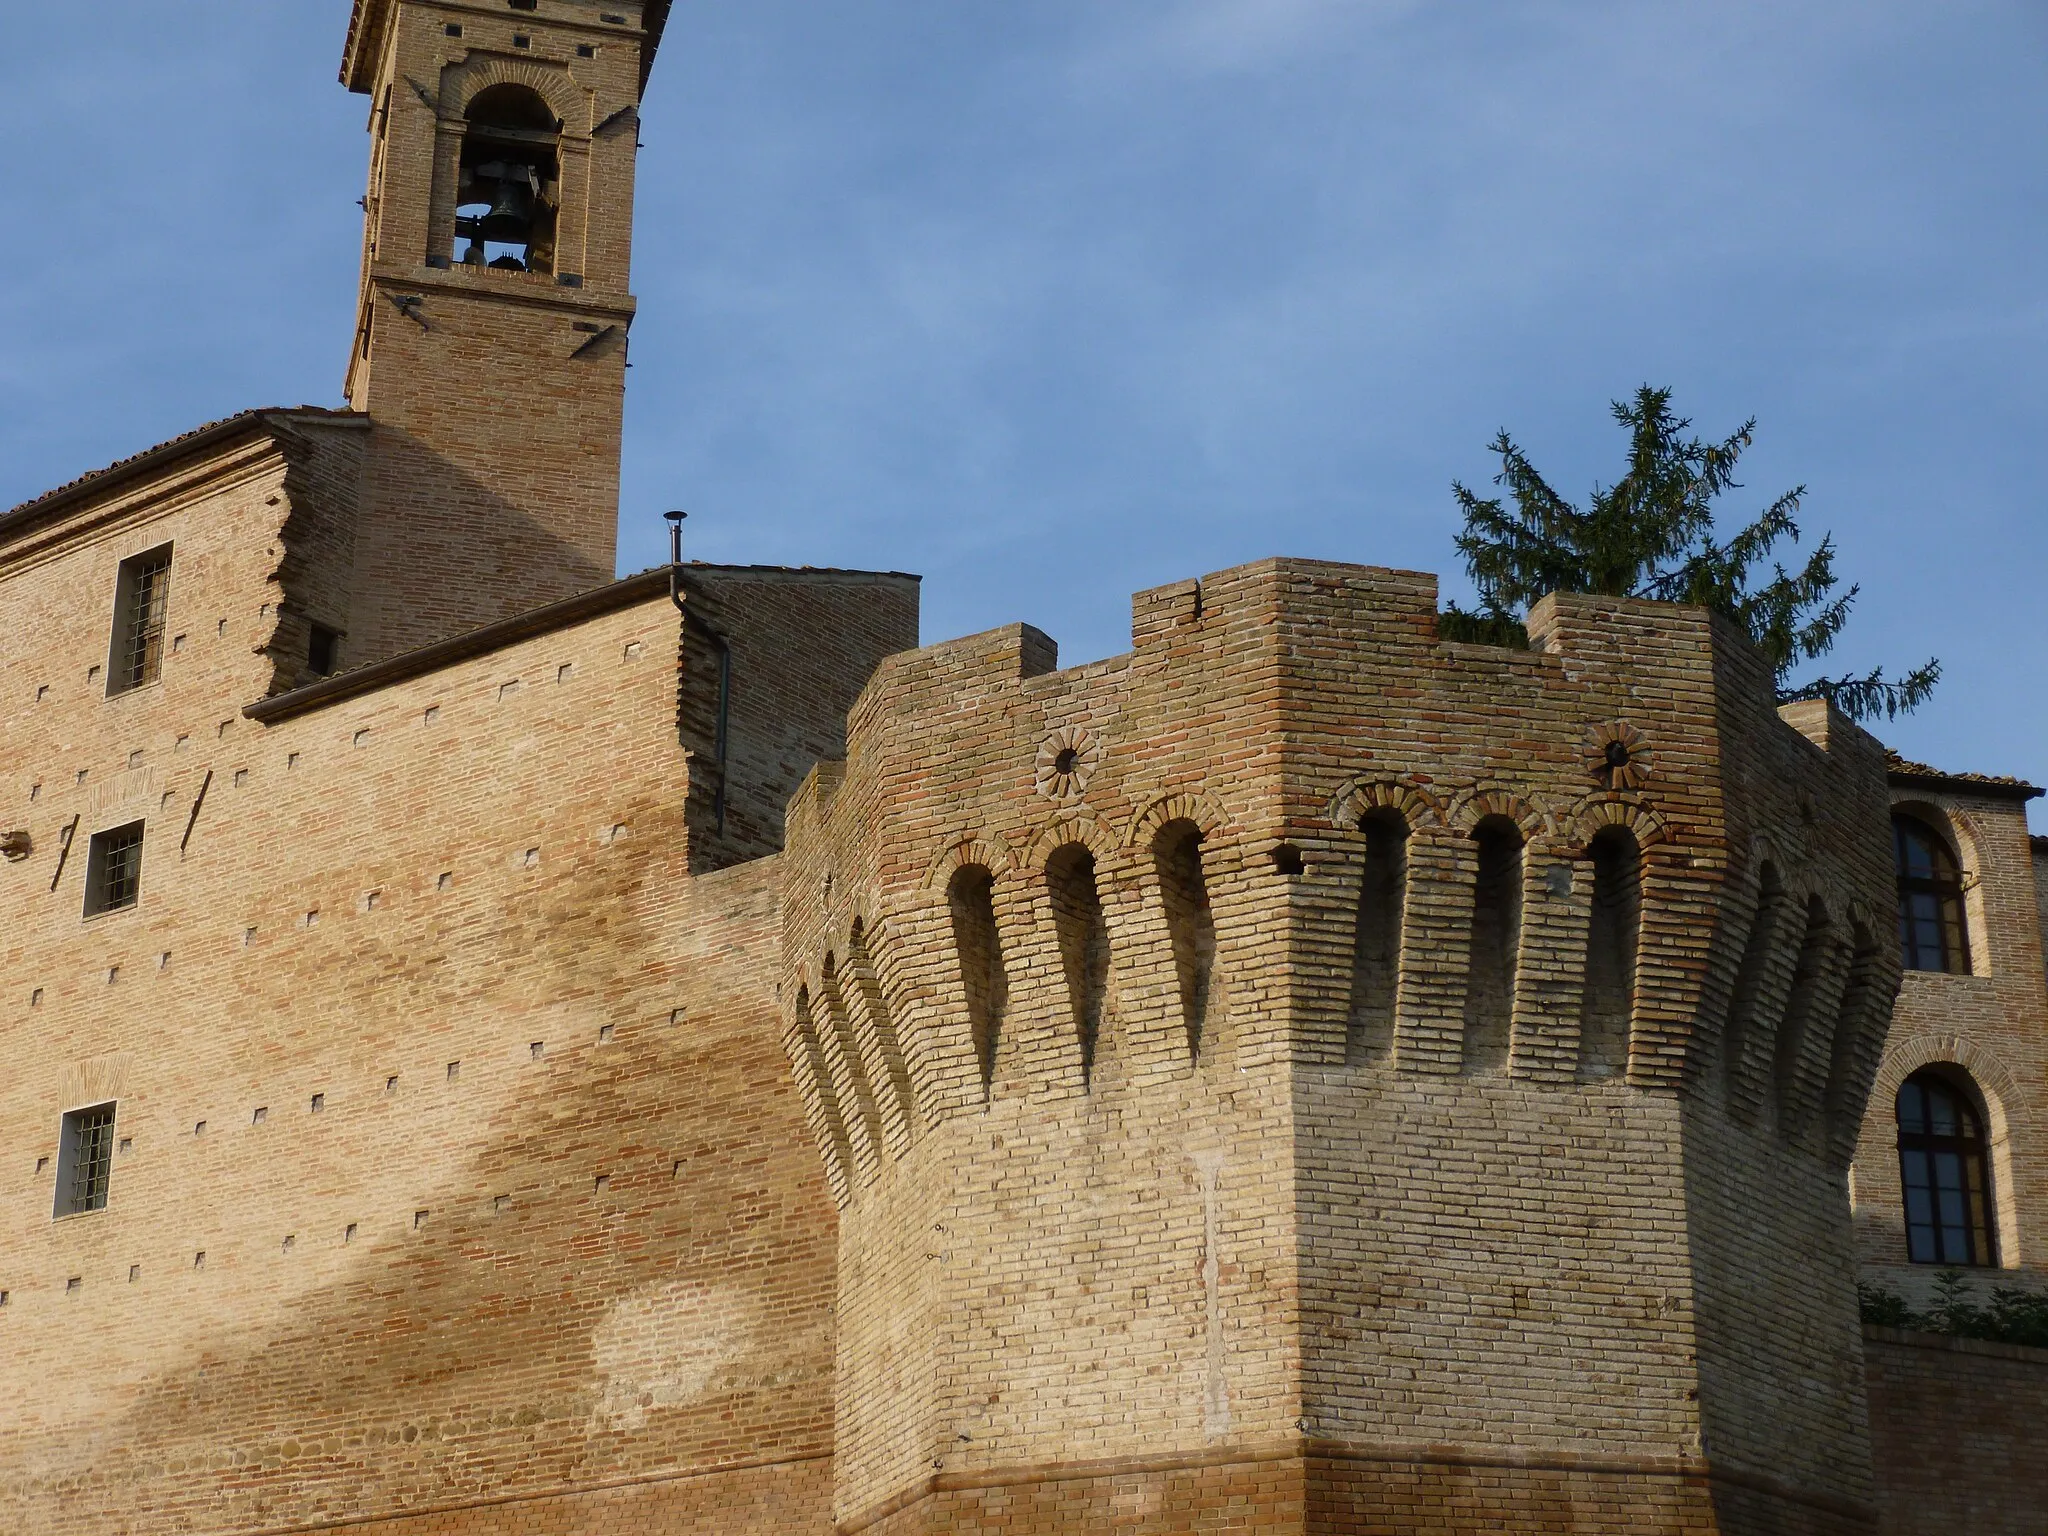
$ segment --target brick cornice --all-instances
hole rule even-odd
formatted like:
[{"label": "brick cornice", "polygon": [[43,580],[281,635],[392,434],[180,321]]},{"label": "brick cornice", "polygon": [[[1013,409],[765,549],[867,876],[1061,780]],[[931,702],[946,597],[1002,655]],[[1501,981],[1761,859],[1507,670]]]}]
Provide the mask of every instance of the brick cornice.
[{"label": "brick cornice", "polygon": [[159,482],[149,500],[152,505],[240,472],[252,455],[261,458],[280,436],[303,424],[367,429],[370,419],[357,413],[319,408],[280,408],[248,411],[202,427],[84,476],[0,516],[0,546],[13,546],[30,530],[44,526],[95,503],[106,502],[97,512],[57,535],[64,538],[132,510],[129,504],[108,500],[140,483]]},{"label": "brick cornice", "polygon": [[[663,565],[390,658],[251,703],[241,711],[245,717],[263,724],[272,724],[603,615],[670,595],[671,568]],[[683,569],[684,590],[693,602],[701,599],[715,612],[718,592],[699,588],[698,583],[721,576],[782,578],[793,582],[865,580],[917,580],[901,573],[812,568],[688,564]]]},{"label": "brick cornice", "polygon": [[[365,95],[373,90],[377,66],[398,0],[355,0],[347,32],[339,79],[350,91]],[[644,0],[642,28],[638,35],[642,42],[640,87],[643,95],[671,12],[671,0]],[[553,18],[551,24],[573,29],[582,28],[616,36],[624,29],[600,23],[580,23],[573,19]],[[497,14],[497,9],[480,4],[466,4],[461,0],[440,0],[441,9]]]},{"label": "brick cornice", "polygon": [[[637,312],[637,304],[630,295],[618,298],[599,297],[593,290],[538,283],[488,281],[465,273],[421,266],[399,266],[379,263],[370,273],[370,283],[380,290],[410,290],[461,298],[513,303],[571,313],[599,316],[630,324]],[[508,278],[521,274],[498,274]],[[431,323],[431,311],[424,317]]]},{"label": "brick cornice", "polygon": [[586,620],[669,595],[669,571],[664,567],[638,574],[450,638],[247,705],[243,716],[263,724],[272,724],[467,660]]}]

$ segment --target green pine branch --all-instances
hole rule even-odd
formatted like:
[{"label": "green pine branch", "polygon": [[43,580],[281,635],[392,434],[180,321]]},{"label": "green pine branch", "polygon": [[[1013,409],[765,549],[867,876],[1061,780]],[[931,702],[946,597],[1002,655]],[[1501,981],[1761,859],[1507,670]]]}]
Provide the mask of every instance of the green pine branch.
[{"label": "green pine branch", "polygon": [[1506,495],[1484,498],[1457,481],[1451,488],[1465,525],[1454,541],[1480,598],[1476,612],[1451,605],[1440,618],[1444,639],[1527,647],[1524,618],[1532,603],[1556,591],[1648,598],[1714,608],[1742,626],[1771,662],[1781,699],[1823,698],[1854,719],[1895,718],[1927,701],[1940,677],[1939,663],[1933,660],[1893,681],[1880,668],[1866,676],[1820,677],[1794,684],[1793,671],[1831,651],[1849,619],[1860,588],[1839,589],[1832,536],[1825,536],[1794,569],[1774,558],[1779,547],[1801,542],[1797,516],[1807,491],[1802,485],[1780,496],[1724,543],[1716,541],[1714,506],[1725,493],[1741,488],[1735,469],[1754,438],[1754,418],[1718,442],[1687,435],[1693,423],[1671,410],[1671,390],[1642,386],[1630,400],[1612,402],[1613,416],[1630,435],[1626,473],[1611,486],[1596,486],[1583,509],[1558,494],[1504,429],[1488,444],[1500,467],[1493,481]]}]

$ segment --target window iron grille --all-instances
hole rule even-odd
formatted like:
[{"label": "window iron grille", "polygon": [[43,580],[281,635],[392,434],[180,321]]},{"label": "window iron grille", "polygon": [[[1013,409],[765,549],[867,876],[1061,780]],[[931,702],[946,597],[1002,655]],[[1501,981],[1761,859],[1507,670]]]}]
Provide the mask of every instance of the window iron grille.
[{"label": "window iron grille", "polygon": [[132,907],[138,903],[145,823],[137,822],[94,835],[88,855],[88,916]]},{"label": "window iron grille", "polygon": [[111,692],[122,692],[154,683],[160,677],[167,621],[171,552],[168,547],[123,562],[115,651],[110,673]]},{"label": "window iron grille", "polygon": [[63,1142],[59,1182],[59,1215],[77,1215],[100,1210],[106,1207],[110,1188],[116,1105],[109,1103],[65,1114],[63,1122]]}]

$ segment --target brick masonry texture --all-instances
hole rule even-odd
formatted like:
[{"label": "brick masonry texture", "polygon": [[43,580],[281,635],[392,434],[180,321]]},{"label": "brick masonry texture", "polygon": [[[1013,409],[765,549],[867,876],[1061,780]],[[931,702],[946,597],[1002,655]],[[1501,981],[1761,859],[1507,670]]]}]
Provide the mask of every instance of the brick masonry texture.
[{"label": "brick masonry texture", "polygon": [[[0,1100],[19,1167],[0,1263],[12,1376],[31,1406],[4,1430],[6,1530],[265,1529],[644,1479],[644,1490],[604,1497],[669,1531],[694,1507],[747,1512],[727,1528],[790,1529],[773,1511],[816,1507],[830,1438],[831,1216],[775,1041],[773,861],[690,878],[689,761],[676,735],[678,619],[665,596],[332,706],[257,727],[222,700],[260,695],[267,668],[242,634],[219,638],[214,615],[245,598],[196,550],[174,568],[173,624],[199,637],[170,656],[161,685],[110,701],[53,672],[63,698],[16,688],[4,767],[37,850],[10,874],[5,970],[16,1062]],[[52,1222],[52,1145],[60,1111],[117,1100],[121,1143],[108,1210]],[[141,905],[81,923],[84,837],[134,817],[148,823]],[[818,676],[868,590],[839,583],[817,599],[796,581],[759,622]],[[103,603],[47,613],[52,655],[103,651]],[[829,740],[872,651],[811,703]],[[65,562],[110,581],[116,545],[74,547]],[[544,1529],[599,1520],[565,1506]]]},{"label": "brick masonry texture", "polygon": [[[1817,706],[1776,712],[1764,667],[1742,639],[1702,612],[1562,597],[1538,608],[1532,655],[1437,644],[1432,577],[1277,560],[1138,596],[1131,655],[1060,673],[1045,637],[1018,627],[891,659],[853,712],[847,763],[821,768],[792,808],[785,873],[784,1035],[841,1210],[835,1512],[852,1529],[887,1509],[942,1529],[1014,1492],[990,1471],[1104,1457],[1189,1457],[1291,1435],[1352,1447],[1373,1470],[1306,1480],[1350,1490],[1317,1508],[1400,1508],[1390,1484],[1441,1481],[1388,1447],[1448,1446],[1591,1458],[1574,1479],[1741,1485],[1753,1513],[1671,1514],[1733,1530],[1867,1527],[1871,1502],[1844,1174],[1898,974],[1877,934],[1892,912],[1883,753],[1871,738]],[[1509,1050],[1496,1064],[1466,1062],[1476,831],[1504,825],[1524,844]],[[1398,987],[1384,1036],[1355,1020],[1367,822],[1399,816],[1407,841]],[[1093,857],[1110,965],[1099,1036],[1086,1057],[1047,874],[1076,845]],[[1640,850],[1639,952],[1616,1036],[1587,987],[1600,924],[1596,847],[1623,834]],[[1184,944],[1160,848],[1198,832],[1203,896]],[[1463,1498],[1469,1527],[1545,1519],[1507,1477]],[[1766,865],[1796,893],[1800,923],[1753,930]],[[984,891],[996,938],[967,946],[962,890]],[[931,1474],[974,1483],[942,1495]]]},{"label": "brick masonry texture", "polygon": [[2048,1351],[1872,1329],[1866,1342],[1874,1447],[1886,1509],[1885,1530],[1898,1533],[1982,1532],[1989,1536],[2031,1536],[2041,1530],[2048,1505],[2048,1448],[2040,1429],[2048,1419]]},{"label": "brick masonry texture", "polygon": [[[2027,785],[1905,764],[1819,703],[1776,707],[1768,667],[1726,623],[1689,608],[1571,596],[1537,606],[1527,653],[1440,643],[1433,576],[1272,560],[1137,594],[1129,654],[1061,671],[1052,640],[1024,624],[917,650],[917,580],[894,573],[687,564],[613,581],[638,95],[670,10],[664,0],[355,0],[343,78],[368,98],[371,164],[348,410],[260,408],[196,430],[0,517],[0,1392],[0,1531],[28,1536],[622,1536],[1203,1531],[1843,1536],[2041,1530],[2048,1353],[1860,1328],[1858,1278],[1928,1300],[1934,1271],[1906,1262],[1893,1100],[1919,1066],[1967,1074],[1987,1108],[2000,1261],[1974,1284],[2047,1285],[2048,845],[2026,837]],[[558,122],[560,216],[552,272],[449,266],[466,109],[493,85],[532,90]],[[1938,831],[1964,871],[1968,973],[1900,975],[1889,819],[1896,807]],[[160,676],[110,690],[122,562],[170,549]],[[64,1215],[62,1116],[111,1103],[115,1138],[105,1208]],[[95,834],[144,825],[137,903],[88,916]],[[341,635],[337,674],[315,672],[315,626]]]}]

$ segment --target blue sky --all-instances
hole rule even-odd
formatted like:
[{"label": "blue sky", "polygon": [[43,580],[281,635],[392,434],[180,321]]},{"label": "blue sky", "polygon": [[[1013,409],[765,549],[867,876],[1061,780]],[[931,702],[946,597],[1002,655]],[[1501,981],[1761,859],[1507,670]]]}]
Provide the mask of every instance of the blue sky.
[{"label": "blue sky", "polygon": [[[693,555],[724,560],[876,566],[922,572],[928,641],[1024,618],[1055,634],[1069,663],[1125,648],[1129,591],[1276,552],[1433,569],[1460,595],[1449,481],[1488,478],[1487,439],[1505,425],[1569,492],[1615,473],[1621,445],[1605,403],[1644,381],[1669,384],[1703,432],[1760,419],[1735,517],[1803,481],[1810,532],[1833,531],[1862,599],[1838,667],[1942,658],[1948,676],[1934,704],[1883,732],[1905,752],[1948,766],[2047,778],[2048,524],[2035,461],[2048,395],[2048,9],[2035,0],[1418,3],[1389,0],[679,0],[645,113],[621,566],[662,559],[659,511],[689,507]],[[12,272],[0,289],[0,506],[245,405],[338,401],[355,278],[366,103],[335,85],[346,0],[98,0],[84,29],[75,8],[10,1],[0,71]]]}]

